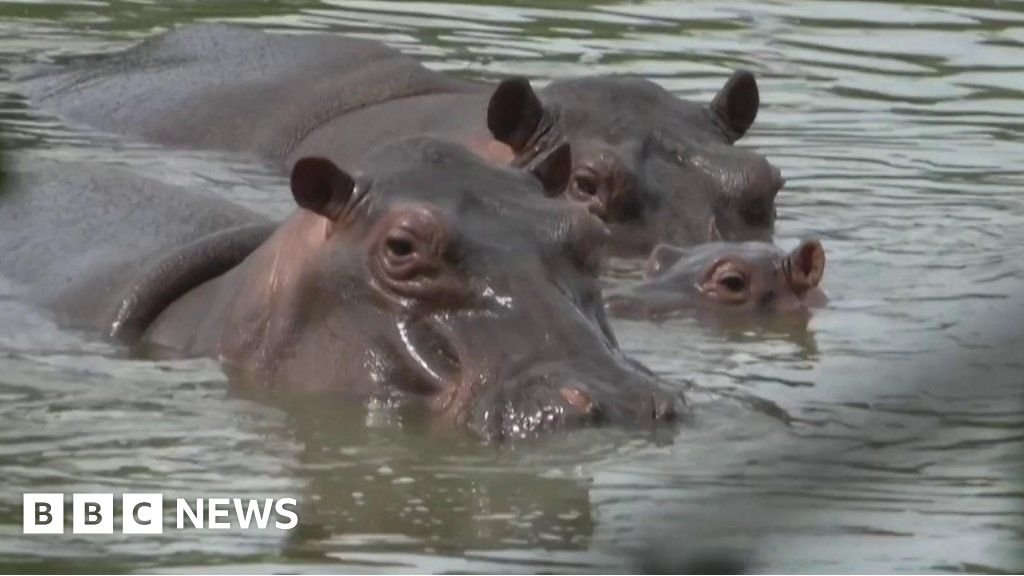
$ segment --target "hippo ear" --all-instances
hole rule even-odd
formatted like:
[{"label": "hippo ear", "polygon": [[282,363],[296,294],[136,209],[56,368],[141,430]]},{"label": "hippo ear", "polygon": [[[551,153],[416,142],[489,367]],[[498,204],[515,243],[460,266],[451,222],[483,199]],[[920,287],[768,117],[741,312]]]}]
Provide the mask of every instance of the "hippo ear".
[{"label": "hippo ear", "polygon": [[328,159],[316,157],[306,157],[297,161],[292,170],[290,181],[292,192],[297,205],[334,221],[342,215],[355,187],[354,179]]},{"label": "hippo ear", "polygon": [[822,279],[825,267],[825,251],[818,240],[804,240],[788,256],[788,269],[790,276],[790,281],[794,288],[799,292],[805,291],[818,286]]},{"label": "hippo ear", "polygon": [[520,77],[503,80],[495,90],[489,102],[487,114],[487,125],[494,138],[508,146],[517,153],[524,149],[538,127],[544,115],[543,106],[527,79]]},{"label": "hippo ear", "polygon": [[759,106],[759,91],[753,73],[745,70],[736,70],[711,102],[711,109],[724,123],[729,130],[730,141],[734,142],[743,136],[755,120]]},{"label": "hippo ear", "polygon": [[649,278],[656,277],[664,273],[683,257],[685,251],[677,247],[666,244],[658,244],[652,251],[645,265],[645,276]]},{"label": "hippo ear", "polygon": [[561,195],[569,185],[572,173],[572,157],[570,144],[564,142],[538,161],[533,164],[527,169],[542,183],[546,196],[551,197]]}]

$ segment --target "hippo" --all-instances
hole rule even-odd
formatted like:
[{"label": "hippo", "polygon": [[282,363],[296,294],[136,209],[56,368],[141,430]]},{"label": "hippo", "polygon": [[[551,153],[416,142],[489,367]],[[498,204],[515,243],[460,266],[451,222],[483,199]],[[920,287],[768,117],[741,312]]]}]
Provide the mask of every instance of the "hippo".
[{"label": "hippo", "polygon": [[497,84],[464,81],[427,69],[414,59],[377,42],[322,34],[284,35],[219,24],[199,24],[176,29],[117,54],[74,60],[22,79],[18,86],[36,104],[97,128],[171,146],[222,150],[252,155],[285,169],[307,155],[324,157],[349,170],[369,151],[386,142],[414,135],[430,135],[459,142],[492,163],[525,167],[544,160],[568,141],[573,154],[572,175],[566,188],[553,194],[580,203],[608,223],[613,234],[608,251],[621,256],[644,257],[659,242],[685,246],[703,242],[716,234],[730,241],[771,240],[775,219],[775,196],[784,183],[780,171],[759,154],[733,146],[755,122],[760,100],[755,75],[743,70],[735,71],[708,104],[680,100],[652,81],[630,76],[595,76],[557,80],[536,92],[525,78],[509,78]]},{"label": "hippo", "polygon": [[658,318],[695,310],[734,314],[782,314],[800,311],[823,304],[826,298],[819,286],[824,273],[825,253],[818,240],[805,240],[789,253],[770,243],[758,242],[736,243],[717,241],[685,249],[667,245],[658,245],[648,259],[645,272],[646,280],[638,285],[610,292],[606,295],[606,309],[611,316],[630,318]]},{"label": "hippo", "polygon": [[[605,317],[596,267],[609,233],[605,225],[582,207],[547,197],[542,188],[566,185],[545,175],[491,165],[456,144],[423,136],[393,141],[366,156],[358,172],[346,172],[327,158],[309,157],[296,160],[289,179],[297,210],[279,224],[224,200],[148,182],[110,168],[63,164],[40,171],[18,170],[0,203],[0,271],[25,289],[24,298],[54,311],[57,322],[177,356],[220,358],[233,378],[276,395],[322,395],[426,405],[440,418],[489,440],[532,435],[557,428],[605,423],[637,427],[672,421],[685,406],[683,396],[622,353]],[[547,167],[551,174],[568,175],[568,169]]]}]

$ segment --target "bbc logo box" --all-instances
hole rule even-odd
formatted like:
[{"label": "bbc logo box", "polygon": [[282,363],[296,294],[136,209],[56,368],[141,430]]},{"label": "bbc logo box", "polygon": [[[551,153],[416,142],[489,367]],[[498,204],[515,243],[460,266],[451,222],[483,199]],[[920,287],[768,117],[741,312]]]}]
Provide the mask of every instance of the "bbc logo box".
[{"label": "bbc logo box", "polygon": [[[115,514],[114,495],[109,493],[74,493],[71,499],[72,532],[76,534],[113,534]],[[65,499],[62,493],[32,493],[23,495],[23,534],[62,534],[65,530]],[[121,497],[121,532],[127,534],[159,534],[163,532],[163,494],[126,494]]]},{"label": "bbc logo box", "polygon": [[[237,527],[244,530],[253,529],[265,530],[271,527],[283,530],[293,530],[298,524],[297,500],[293,498],[266,498],[258,499],[236,498],[196,498],[192,500],[177,498],[172,505],[176,522],[168,525],[176,529],[198,529],[225,530]],[[121,518],[120,532],[126,534],[162,534],[164,529],[164,496],[156,493],[140,494],[125,493],[121,496],[119,516],[113,493],[76,493],[71,496],[71,525],[73,534],[114,534],[116,517]],[[23,495],[23,534],[63,534],[65,530],[65,495],[60,493],[29,493]]]}]

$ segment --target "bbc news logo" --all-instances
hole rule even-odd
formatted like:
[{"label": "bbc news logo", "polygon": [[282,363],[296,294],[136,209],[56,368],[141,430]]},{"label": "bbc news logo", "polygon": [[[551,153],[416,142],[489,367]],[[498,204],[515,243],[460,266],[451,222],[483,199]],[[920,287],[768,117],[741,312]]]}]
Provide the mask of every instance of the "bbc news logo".
[{"label": "bbc news logo", "polygon": [[[297,503],[294,498],[271,499],[209,498],[184,499],[179,497],[175,502],[175,528],[179,530],[188,528],[197,529],[226,530],[235,527],[243,529],[266,529],[272,527],[283,530],[291,530],[298,525]],[[109,493],[74,493],[72,497],[71,516],[72,534],[113,534],[116,514],[114,495]],[[161,534],[164,530],[164,496],[157,493],[136,494],[124,493],[120,500],[121,532],[125,534]],[[65,495],[61,493],[28,493],[23,495],[23,534],[63,534],[65,530]]]}]

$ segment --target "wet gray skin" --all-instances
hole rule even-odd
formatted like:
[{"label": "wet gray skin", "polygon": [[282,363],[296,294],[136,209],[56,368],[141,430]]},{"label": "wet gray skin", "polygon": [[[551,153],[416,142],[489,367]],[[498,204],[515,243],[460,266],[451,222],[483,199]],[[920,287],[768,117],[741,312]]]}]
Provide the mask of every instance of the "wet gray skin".
[{"label": "wet gray skin", "polygon": [[633,318],[655,318],[696,311],[736,315],[797,313],[824,303],[826,298],[819,286],[824,273],[825,252],[817,240],[804,240],[788,254],[773,244],[761,242],[732,243],[714,242],[686,249],[663,245],[656,247],[647,262],[646,279],[636,286],[607,292],[606,307],[611,316]]},{"label": "wet gray skin", "polygon": [[[25,297],[58,311],[58,318],[69,325],[98,328],[180,354],[219,357],[239,380],[287,396],[305,393],[424,402],[444,421],[468,428],[486,439],[526,436],[549,429],[605,423],[644,428],[675,417],[683,399],[622,354],[605,319],[595,267],[607,238],[606,226],[580,207],[546,198],[536,177],[523,171],[491,166],[455,144],[420,138],[395,142],[368,156],[361,171],[351,175],[324,158],[307,158],[296,162],[290,182],[299,209],[282,224],[260,235],[267,222],[243,210],[182,191],[120,184],[109,169],[51,176],[49,172],[20,180],[0,206],[0,247],[7,255],[0,270],[26,287]],[[535,174],[548,186],[565,185],[550,174],[567,175],[565,167],[541,166]],[[169,299],[165,286],[179,286],[182,292]],[[178,223],[177,214],[203,221]],[[85,193],[71,189],[77,181],[86,185]],[[239,251],[239,236],[250,249]]]},{"label": "wet gray skin", "polygon": [[609,224],[613,234],[612,251],[621,255],[647,254],[658,242],[687,246],[719,239],[734,241],[771,241],[775,219],[775,197],[785,183],[778,169],[757,153],[732,146],[753,124],[759,105],[759,93],[753,74],[738,70],[708,105],[680,100],[650,81],[628,77],[593,77],[556,81],[535,94],[525,80],[507,80],[498,87],[491,102],[489,122],[493,133],[516,152],[515,165],[529,165],[533,158],[543,158],[549,148],[564,140],[572,144],[573,174],[564,196],[582,204]]},{"label": "wet gray skin", "polygon": [[229,150],[253,154],[284,167],[306,156],[322,156],[349,170],[370,150],[401,137],[429,134],[457,141],[493,163],[529,166],[548,157],[564,142],[572,144],[574,167],[569,186],[558,194],[583,204],[611,225],[610,251],[623,256],[645,256],[659,241],[684,246],[707,241],[716,234],[729,241],[770,240],[775,220],[774,197],[784,183],[777,169],[759,154],[732,145],[747,132],[757,114],[760,95],[752,73],[736,71],[709,104],[681,101],[651,81],[629,77],[587,77],[557,81],[535,92],[526,79],[510,79],[496,85],[461,81],[427,69],[413,59],[376,42],[330,35],[285,36],[221,25],[186,26],[149,40],[123,53],[70,62],[18,84],[36,104],[105,130],[175,146]]}]

